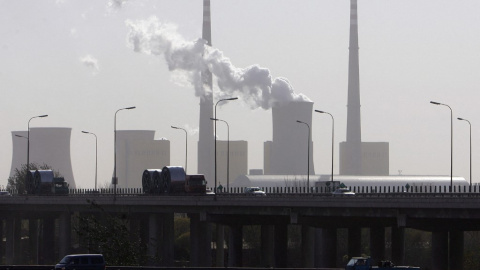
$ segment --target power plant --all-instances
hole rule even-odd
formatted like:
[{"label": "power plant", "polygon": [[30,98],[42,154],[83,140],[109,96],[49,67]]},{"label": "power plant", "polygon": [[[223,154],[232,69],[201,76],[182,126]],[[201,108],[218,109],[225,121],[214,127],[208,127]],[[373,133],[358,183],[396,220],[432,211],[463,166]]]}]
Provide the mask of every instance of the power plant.
[{"label": "power plant", "polygon": [[[285,79],[271,79],[268,69],[264,68],[254,67],[252,72],[258,71],[267,74],[269,91],[278,86],[281,91],[261,92],[270,100],[264,102],[256,101],[257,105],[262,103],[262,108],[266,109],[271,105],[272,113],[272,140],[264,143],[264,154],[263,175],[276,175],[279,181],[284,181],[285,176],[298,176],[303,179],[315,174],[314,147],[312,137],[313,124],[312,120],[313,102],[290,97],[286,101],[281,98],[282,94],[294,91]],[[356,176],[389,176],[389,142],[362,142],[361,129],[359,59],[357,0],[350,0],[350,9],[348,89],[346,141],[339,143],[339,175]],[[207,69],[201,69],[201,86],[194,84],[200,99],[199,122],[199,133],[197,149],[197,173],[204,174],[211,188],[217,173],[224,185],[226,177],[231,184],[236,176],[248,173],[248,142],[237,141],[237,152],[242,154],[227,162],[223,157],[232,157],[225,153],[225,141],[219,142],[217,152],[222,154],[220,162],[217,159],[217,172],[214,171],[215,165],[214,137],[213,122],[215,104],[213,89],[213,74]],[[166,140],[154,140],[154,130],[126,131],[118,131],[118,142],[116,146],[118,153],[117,162],[118,187],[141,187],[140,176],[145,169],[153,169],[176,164],[170,164],[170,142]],[[49,130],[46,128],[31,128],[31,162],[45,162],[61,172],[72,188],[75,187],[70,161],[70,135],[71,129],[57,130],[55,135],[46,135],[45,140],[52,140],[57,136],[63,136],[62,139],[55,139],[56,147],[51,143],[37,143],[36,138],[41,130]],[[203,14],[202,37],[207,46],[212,46],[211,15],[210,0],[203,0]],[[12,171],[26,161],[26,142],[21,138],[16,137],[13,133],[14,150],[12,160]],[[145,34],[148,38],[150,33],[133,33],[134,41],[148,42],[147,37],[140,38],[136,35]],[[39,159],[40,152],[44,155],[58,156],[59,161],[45,158]],[[225,166],[229,167],[230,172],[225,171]],[[131,156],[141,152],[141,156]],[[24,132],[15,132],[24,136]],[[251,85],[241,85],[247,88]],[[220,77],[218,82],[223,82]],[[40,151],[37,147],[43,147]]]}]

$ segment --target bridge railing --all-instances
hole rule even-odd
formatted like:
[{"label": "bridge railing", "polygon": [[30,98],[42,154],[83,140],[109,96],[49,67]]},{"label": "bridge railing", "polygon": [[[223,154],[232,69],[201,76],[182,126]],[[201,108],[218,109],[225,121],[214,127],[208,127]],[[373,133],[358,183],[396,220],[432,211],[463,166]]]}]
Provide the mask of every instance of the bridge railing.
[{"label": "bridge railing", "polygon": [[[471,186],[465,185],[451,186],[437,186],[428,185],[424,186],[351,186],[347,188],[358,195],[363,194],[367,195],[380,194],[442,194],[444,195],[453,193],[458,194],[464,194],[480,195],[480,186],[476,185]],[[115,194],[119,196],[133,196],[144,195],[143,188],[117,188],[116,191],[112,188],[102,188],[100,189],[69,189],[69,195],[78,196],[107,196]],[[334,190],[330,187],[310,187],[310,188],[298,186],[296,187],[259,187],[268,194],[312,194],[325,195],[329,194]],[[244,194],[244,188],[236,187],[232,187],[227,190],[226,188],[217,191],[217,194],[227,195],[228,194],[234,194],[239,195]],[[7,195],[19,195],[17,189],[0,189],[3,192],[8,192],[9,194],[2,194],[2,196]]]}]

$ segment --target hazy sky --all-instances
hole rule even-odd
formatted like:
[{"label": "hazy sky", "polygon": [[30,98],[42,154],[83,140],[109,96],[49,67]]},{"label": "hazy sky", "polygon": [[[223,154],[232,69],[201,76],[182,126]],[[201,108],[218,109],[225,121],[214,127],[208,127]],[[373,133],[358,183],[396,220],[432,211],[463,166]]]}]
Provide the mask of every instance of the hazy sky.
[{"label": "hazy sky", "polygon": [[[123,107],[136,106],[135,110],[118,112],[116,128],[156,130],[156,138],[164,137],[171,141],[171,165],[184,165],[184,132],[170,128],[171,124],[189,129],[188,171],[196,170],[199,101],[183,72],[169,72],[164,56],[135,52],[127,38],[132,24],[138,25],[150,20],[174,28],[175,40],[183,39],[187,45],[201,37],[203,0],[116,0],[0,0],[0,54],[1,124],[0,185],[5,185],[10,172],[12,152],[11,131],[26,130],[30,117],[47,113],[50,117],[31,120],[31,127],[72,127],[71,158],[77,187],[90,188],[94,185],[95,140],[93,136],[80,133],[83,129],[98,135],[99,185],[110,180],[113,172],[113,123],[115,110]],[[450,175],[450,112],[447,107],[431,105],[430,100],[446,103],[452,107],[454,115],[454,162],[453,173],[469,179],[469,123],[455,119],[462,116],[472,122],[473,180],[477,179],[480,141],[478,104],[480,96],[480,2],[476,0],[451,1],[415,0],[358,0],[362,141],[386,141],[390,143],[390,173]],[[345,140],[346,134],[349,18],[350,0],[212,0],[212,44],[237,68],[241,69],[256,65],[268,69],[273,78],[287,78],[297,94],[303,94],[314,102],[314,108],[330,112],[335,118],[335,173],[338,173],[338,143]],[[263,142],[271,139],[271,110],[252,109],[249,102],[238,100],[218,108],[217,117],[230,123],[230,139],[249,141],[249,169],[263,168]],[[314,114],[313,119],[314,163],[317,174],[330,174],[331,121],[328,115]],[[226,128],[218,125],[218,139],[226,139]]]}]

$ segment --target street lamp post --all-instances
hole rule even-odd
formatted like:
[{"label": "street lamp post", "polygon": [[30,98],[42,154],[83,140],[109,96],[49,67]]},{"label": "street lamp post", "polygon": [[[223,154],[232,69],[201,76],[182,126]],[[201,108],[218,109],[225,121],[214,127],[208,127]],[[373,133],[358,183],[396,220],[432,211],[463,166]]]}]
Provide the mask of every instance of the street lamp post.
[{"label": "street lamp post", "polygon": [[230,156],[229,145],[230,141],[229,140],[229,125],[227,121],[219,119],[211,118],[210,118],[211,120],[224,122],[227,126],[227,193],[229,190],[229,154]]},{"label": "street lamp post", "polygon": [[441,103],[432,101],[430,101],[430,103],[436,105],[440,105],[448,107],[450,109],[451,117],[451,138],[450,161],[450,180],[451,178],[450,192],[453,192],[453,112],[450,106],[446,104]]},{"label": "street lamp post", "polygon": [[48,115],[38,115],[40,116],[35,116],[30,118],[28,122],[27,141],[27,176],[28,176],[30,165],[29,157],[30,139],[30,133],[29,135],[30,129],[30,121],[35,118],[41,118],[48,117]]},{"label": "street lamp post", "polygon": [[308,139],[307,156],[307,181],[308,193],[310,189],[309,182],[309,169],[310,151],[310,139],[311,141],[310,134],[310,127],[308,123],[298,120],[297,121],[298,123],[302,123],[306,125],[308,128]]},{"label": "street lamp post", "polygon": [[471,128],[471,124],[469,120],[462,118],[456,118],[459,120],[468,122],[469,126],[469,133],[470,147],[469,145],[470,151],[470,189],[472,186],[472,139]]},{"label": "street lamp post", "polygon": [[132,107],[128,107],[119,109],[115,112],[114,121],[114,176],[112,180],[112,181],[114,185],[114,199],[116,199],[116,188],[118,181],[116,171],[116,140],[117,136],[116,123],[116,117],[118,112],[122,110],[127,110],[134,109],[137,107],[133,106]]},{"label": "street lamp post", "polygon": [[187,139],[188,135],[186,129],[174,126],[171,126],[171,128],[176,129],[183,130],[185,133],[185,171],[187,174],[187,157],[188,141],[187,143],[188,139],[188,137]]},{"label": "street lamp post", "polygon": [[82,131],[82,133],[94,135],[92,136],[95,136],[95,190],[97,190],[97,164],[98,156],[97,152],[98,154],[97,148],[98,150],[97,144],[98,146],[97,142],[97,138],[96,134],[90,132],[84,131]]},{"label": "street lamp post", "polygon": [[333,115],[327,112],[318,110],[315,110],[315,112],[326,114],[330,115],[330,116],[332,120],[332,138],[331,155],[331,175],[332,189],[333,187],[333,183],[334,165],[334,119]]},{"label": "street lamp post", "polygon": [[[214,128],[214,133],[215,141],[214,148],[215,154],[214,152],[215,162],[215,178],[214,191],[215,197],[216,199],[217,187],[217,142],[216,129],[216,125],[217,121],[215,121]],[[214,119],[217,119],[216,111],[218,103],[224,101],[229,101],[236,100],[239,98],[237,97],[233,97],[231,98],[227,98],[218,100],[215,105],[214,112]]]}]

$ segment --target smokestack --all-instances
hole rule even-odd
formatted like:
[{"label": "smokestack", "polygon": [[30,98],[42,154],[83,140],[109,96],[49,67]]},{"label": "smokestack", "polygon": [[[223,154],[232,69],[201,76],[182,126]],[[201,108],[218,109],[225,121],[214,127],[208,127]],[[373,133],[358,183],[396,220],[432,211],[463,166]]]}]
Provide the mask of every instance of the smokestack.
[{"label": "smokestack", "polygon": [[347,120],[347,136],[346,143],[344,143],[345,150],[344,154],[345,160],[344,167],[341,174],[350,175],[362,175],[362,164],[361,159],[362,155],[361,142],[361,128],[360,105],[359,65],[358,29],[357,16],[357,0],[351,0],[350,25],[349,58],[348,91]]},{"label": "smokestack", "polygon": [[[208,89],[204,89],[203,93],[200,97],[199,131],[198,152],[198,173],[204,174],[207,180],[212,180],[214,177],[214,162],[213,149],[214,145],[213,122],[209,119],[213,117],[213,100],[212,73],[207,70],[201,72],[202,82],[202,87]],[[210,0],[203,0],[203,18],[202,37],[206,42],[208,47],[212,45],[211,34]],[[213,181],[209,182],[213,184]]]},{"label": "smokestack", "polygon": [[[277,175],[307,175],[307,168],[312,176],[315,174],[313,163],[312,153],[313,145],[310,140],[310,148],[308,152],[308,132],[312,130],[312,118],[313,102],[299,101],[294,101],[286,103],[279,104],[272,107],[272,145],[270,159],[270,174]],[[307,123],[310,128],[297,122],[297,120]],[[309,166],[306,165],[309,158]],[[306,156],[309,152],[310,157]]]}]

